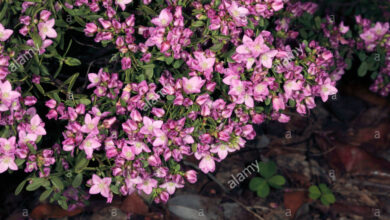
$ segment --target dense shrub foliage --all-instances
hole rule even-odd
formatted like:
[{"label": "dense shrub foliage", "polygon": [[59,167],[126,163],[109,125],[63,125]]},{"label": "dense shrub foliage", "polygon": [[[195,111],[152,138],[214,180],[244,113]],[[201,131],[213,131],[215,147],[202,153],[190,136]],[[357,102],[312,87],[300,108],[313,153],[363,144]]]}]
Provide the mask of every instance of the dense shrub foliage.
[{"label": "dense shrub foliage", "polygon": [[[17,189],[17,194],[26,186],[27,190],[44,189],[40,200],[50,199],[68,210],[83,205],[89,194],[102,194],[110,203],[115,195],[127,195],[134,192],[147,194],[156,202],[166,202],[176,189],[184,187],[185,181],[193,183],[197,182],[197,172],[182,165],[183,158],[194,156],[201,171],[206,173],[215,171],[216,163],[226,158],[228,154],[244,147],[246,142],[255,138],[254,124],[260,124],[267,120],[276,120],[283,123],[290,121],[289,112],[296,111],[303,116],[316,106],[314,98],[318,97],[324,102],[337,92],[336,83],[354,62],[360,66],[357,71],[360,76],[370,73],[375,81],[370,89],[386,97],[390,90],[390,34],[388,22],[375,22],[358,15],[349,23],[338,21],[331,15],[323,16],[315,14],[319,5],[309,2],[290,2],[286,0],[204,0],[200,1],[188,0],[115,0],[69,0],[55,1],[51,0],[9,1],[0,2],[0,135],[0,173],[22,170],[29,175]],[[103,57],[88,63],[83,63],[81,44]],[[87,40],[79,37],[81,32]]]}]

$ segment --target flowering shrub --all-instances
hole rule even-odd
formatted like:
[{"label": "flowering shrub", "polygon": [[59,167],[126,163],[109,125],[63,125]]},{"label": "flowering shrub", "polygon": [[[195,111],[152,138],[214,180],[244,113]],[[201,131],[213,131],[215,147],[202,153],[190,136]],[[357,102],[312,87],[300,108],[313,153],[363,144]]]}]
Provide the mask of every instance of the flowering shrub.
[{"label": "flowering shrub", "polygon": [[[166,202],[176,189],[184,187],[185,181],[192,183],[197,181],[197,171],[185,167],[181,161],[194,155],[202,172],[206,173],[215,171],[216,163],[226,158],[228,154],[244,147],[246,142],[255,138],[254,124],[260,124],[267,120],[275,120],[284,123],[289,121],[288,111],[295,110],[302,116],[315,106],[315,97],[327,102],[329,96],[337,93],[335,85],[348,67],[347,57],[352,55],[342,51],[354,44],[349,28],[342,23],[336,27],[327,19],[313,19],[317,6],[313,3],[292,3],[280,0],[249,1],[193,1],[185,0],[161,1],[109,0],[101,1],[73,0],[59,1],[6,1],[1,3],[0,18],[0,121],[1,125],[0,152],[0,173],[23,169],[29,176],[17,187],[16,194],[26,186],[27,190],[45,189],[40,198],[56,202],[65,209],[71,209],[83,204],[90,194],[101,194],[111,203],[114,195],[128,195],[134,192],[147,194],[156,202]],[[109,58],[101,64],[89,63],[88,74],[68,73],[76,66],[84,65],[79,59],[68,56],[76,47],[71,39],[74,32],[81,32],[95,42],[95,48],[109,50]],[[363,32],[357,48],[364,50],[389,50],[388,23],[371,28],[370,23],[360,19]],[[52,132],[46,125],[54,122],[60,133],[46,134]],[[388,61],[379,74],[388,75],[389,67]],[[315,39],[319,32],[325,33],[326,41]],[[312,27],[311,22],[316,23],[316,33],[305,32]],[[89,72],[91,67],[97,71]]]}]

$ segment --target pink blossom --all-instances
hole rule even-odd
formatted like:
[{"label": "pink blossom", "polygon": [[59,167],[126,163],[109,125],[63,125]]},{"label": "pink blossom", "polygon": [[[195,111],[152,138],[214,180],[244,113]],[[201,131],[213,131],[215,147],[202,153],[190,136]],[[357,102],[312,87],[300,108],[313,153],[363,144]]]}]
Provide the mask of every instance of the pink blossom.
[{"label": "pink blossom", "polygon": [[120,6],[123,11],[126,9],[126,5],[131,3],[133,0],[116,0],[115,3]]},{"label": "pink blossom", "polygon": [[153,143],[153,146],[167,146],[168,142],[168,138],[164,132],[159,129],[157,131],[156,129],[154,133],[156,136],[156,138]]},{"label": "pink blossom", "polygon": [[262,65],[267,68],[271,68],[272,66],[273,59],[276,55],[279,52],[276,50],[273,50],[269,51],[261,55],[261,59],[260,57],[261,63]]},{"label": "pink blossom", "polygon": [[54,18],[44,22],[40,22],[38,25],[39,35],[41,36],[42,40],[44,40],[48,37],[51,38],[55,38],[57,37],[57,33],[53,27],[54,27],[55,23],[55,19]]},{"label": "pink blossom", "polygon": [[9,155],[13,155],[13,154],[15,150],[15,142],[16,138],[17,137],[13,136],[8,139],[8,140],[4,138],[0,138],[0,151],[2,154]]},{"label": "pink blossom", "polygon": [[110,177],[100,178],[98,175],[94,174],[92,176],[92,185],[89,191],[90,194],[100,194],[105,197],[108,198],[110,197],[110,187],[111,181],[112,181]]},{"label": "pink blossom", "polygon": [[30,132],[37,135],[46,135],[46,132],[44,128],[44,124],[41,120],[39,116],[39,115],[36,114],[31,118],[30,123],[27,128],[28,132]]},{"label": "pink blossom", "polygon": [[90,114],[86,114],[85,119],[84,117],[84,122],[85,124],[81,127],[80,131],[84,133],[86,133],[97,134],[98,132],[98,128],[97,128],[100,118],[101,117],[97,117],[97,116],[92,119]]},{"label": "pink blossom", "polygon": [[280,109],[284,110],[285,108],[285,103],[283,99],[284,98],[278,97],[274,97],[272,100],[273,105],[273,109],[276,111],[279,111]]},{"label": "pink blossom", "polygon": [[165,188],[170,195],[174,194],[174,193],[177,187],[178,188],[183,188],[184,186],[185,185],[181,184],[175,182],[169,181],[171,182],[167,182],[161,185],[160,184],[160,188]]},{"label": "pink blossom", "polygon": [[94,136],[90,135],[88,135],[85,140],[81,143],[80,148],[84,150],[86,154],[88,159],[91,159],[93,154],[94,149],[96,149],[100,147],[101,145],[100,141]]},{"label": "pink blossom", "polygon": [[148,153],[152,152],[151,151],[147,145],[143,142],[139,141],[129,141],[129,144],[133,147],[134,151],[135,154],[137,155],[143,152],[143,151]]},{"label": "pink blossom", "polygon": [[127,160],[134,160],[135,155],[134,154],[134,149],[132,147],[128,147],[126,146],[122,148],[121,156]]},{"label": "pink blossom", "polygon": [[228,145],[224,144],[219,144],[217,145],[213,148],[210,150],[210,152],[215,153],[217,153],[220,159],[222,160],[226,158],[228,154],[228,152],[233,152],[236,150],[231,148]]},{"label": "pink blossom", "polygon": [[233,18],[238,19],[246,18],[246,14],[247,15],[249,14],[249,10],[247,8],[243,7],[239,7],[236,1],[232,1],[232,3],[228,9],[229,13],[231,14]]},{"label": "pink blossom", "polygon": [[341,22],[339,26],[339,29],[342,34],[346,34],[349,30],[349,27],[344,25],[344,22]]},{"label": "pink blossom", "polygon": [[166,8],[161,11],[159,16],[151,20],[152,23],[159,27],[166,27],[171,23],[173,19],[173,15],[172,14],[168,8]]},{"label": "pink blossom", "polygon": [[215,162],[213,158],[208,154],[204,156],[202,160],[201,160],[199,164],[199,168],[205,173],[212,172],[215,170]]},{"label": "pink blossom", "polygon": [[138,189],[143,191],[148,195],[152,193],[154,187],[155,188],[156,188],[158,183],[157,180],[156,180],[152,178],[147,178],[147,179],[143,181],[144,182],[138,185],[137,186]]},{"label": "pink blossom", "polygon": [[330,79],[329,78],[325,80],[324,84],[320,86],[320,95],[323,102],[326,102],[328,98],[329,95],[333,95],[337,93],[338,91],[332,84]]},{"label": "pink blossom", "polygon": [[150,135],[154,135],[154,133],[155,131],[160,129],[163,123],[163,121],[159,120],[155,121],[146,116],[144,116],[143,119],[143,124],[144,124],[142,128],[141,127],[140,132],[141,134]]},{"label": "pink blossom", "polygon": [[183,82],[183,86],[184,92],[188,93],[186,94],[200,93],[201,91],[201,89],[205,82],[205,80],[202,80],[202,78],[198,76],[191,77],[193,78],[188,79],[185,77],[182,78]]},{"label": "pink blossom", "polygon": [[198,62],[198,65],[196,69],[201,72],[205,72],[205,73],[209,74],[213,71],[213,67],[215,62],[215,58],[206,58],[203,52],[194,52],[194,55]]},{"label": "pink blossom", "polygon": [[0,112],[3,111],[7,111],[11,105],[12,102],[19,97],[20,97],[20,93],[16,92],[17,91],[12,91],[12,87],[9,81],[5,80],[3,84],[0,80]]},{"label": "pink blossom", "polygon": [[13,34],[13,30],[9,29],[5,29],[3,25],[0,22],[0,41],[5,41]]},{"label": "pink blossom", "polygon": [[197,175],[196,171],[192,170],[188,170],[185,174],[185,176],[188,182],[193,183],[195,183],[197,180]]},{"label": "pink blossom", "polygon": [[14,160],[15,159],[13,155],[4,155],[0,157],[0,173],[2,173],[8,170],[9,169],[14,170],[18,170],[18,168]]}]

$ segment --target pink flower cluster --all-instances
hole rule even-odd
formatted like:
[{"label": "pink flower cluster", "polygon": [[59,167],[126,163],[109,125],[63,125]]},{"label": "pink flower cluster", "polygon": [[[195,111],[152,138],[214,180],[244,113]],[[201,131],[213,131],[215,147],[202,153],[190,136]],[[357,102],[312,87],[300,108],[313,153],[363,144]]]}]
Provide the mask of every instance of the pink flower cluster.
[{"label": "pink flower cluster", "polygon": [[377,62],[384,58],[384,63],[382,67],[378,70],[378,74],[374,82],[370,87],[370,91],[376,92],[383,96],[388,96],[390,93],[390,57],[389,59],[390,51],[390,26],[389,22],[384,23],[380,22],[376,22],[374,26],[370,20],[360,17],[362,16],[356,16],[355,19],[362,32],[360,35],[360,41],[357,42],[357,47],[364,50],[368,52],[373,52],[376,50],[381,51],[385,51],[384,57],[379,57],[378,56],[379,60],[375,60]]},{"label": "pink flower cluster", "polygon": [[[245,147],[246,142],[255,138],[254,124],[260,124],[267,120],[276,120],[283,123],[290,121],[289,112],[294,110],[303,116],[316,106],[315,99],[328,100],[329,96],[337,93],[335,86],[347,66],[338,50],[342,46],[352,46],[355,42],[346,36],[350,28],[343,23],[329,27],[330,19],[320,26],[330,43],[328,48],[314,40],[300,41],[300,34],[291,23],[305,12],[313,14],[318,6],[313,3],[292,3],[280,0],[251,0],[243,1],[229,0],[211,1],[209,5],[198,1],[166,1],[160,11],[153,11],[150,0],[138,1],[135,13],[133,0],[77,0],[72,3],[56,3],[53,9],[40,9],[32,16],[27,15],[41,3],[35,2],[23,2],[19,33],[30,47],[36,47],[37,41],[41,44],[39,57],[43,59],[43,54],[66,63],[66,58],[46,53],[46,48],[53,54],[58,40],[64,37],[62,27],[75,28],[57,17],[70,10],[87,12],[98,19],[85,19],[84,34],[98,43],[116,48],[111,61],[119,66],[108,64],[94,73],[88,73],[87,95],[79,94],[63,102],[62,87],[55,91],[44,93],[51,98],[45,101],[47,119],[56,121],[58,125],[65,125],[61,136],[51,148],[39,148],[37,144],[46,133],[44,123],[33,106],[38,99],[30,95],[22,96],[22,80],[10,81],[9,62],[16,55],[5,48],[13,32],[0,24],[0,124],[5,127],[6,132],[0,140],[0,173],[10,170],[18,170],[25,161],[25,172],[38,172],[39,177],[49,179],[53,164],[58,163],[65,172],[82,174],[91,194],[100,194],[111,202],[115,194],[128,195],[135,192],[148,194],[157,202],[166,202],[177,189],[184,187],[185,181],[192,183],[197,181],[197,172],[184,166],[182,161],[193,157],[202,172],[207,173],[216,171],[216,163],[226,159],[229,154]],[[388,50],[388,24],[379,23],[373,28],[364,20],[360,20],[363,27],[361,48],[372,49],[385,46]],[[67,200],[75,199],[74,204],[87,198],[68,185],[64,194]],[[27,76],[41,93],[41,79],[52,85],[59,81],[61,77],[51,82],[51,77]],[[74,158],[82,158],[88,164],[76,171],[72,168],[77,163]],[[276,28],[264,24],[274,20]],[[293,48],[289,41],[296,42],[297,47]]]}]

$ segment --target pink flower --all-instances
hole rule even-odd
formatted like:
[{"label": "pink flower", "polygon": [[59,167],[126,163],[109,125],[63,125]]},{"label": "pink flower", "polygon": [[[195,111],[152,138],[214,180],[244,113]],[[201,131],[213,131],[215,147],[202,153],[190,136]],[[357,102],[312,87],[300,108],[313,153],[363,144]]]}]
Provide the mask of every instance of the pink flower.
[{"label": "pink flower", "polygon": [[44,124],[41,120],[39,116],[39,115],[36,114],[31,118],[30,123],[27,128],[28,132],[33,133],[31,134],[42,135],[46,135],[46,132],[44,128]]},{"label": "pink flower", "polygon": [[204,156],[202,160],[201,160],[199,164],[199,168],[205,173],[212,172],[215,170],[215,162],[213,158],[208,154]]},{"label": "pink flower", "polygon": [[188,170],[185,174],[185,176],[188,182],[193,183],[195,183],[197,180],[197,175],[196,171],[192,170]]},{"label": "pink flower", "polygon": [[123,11],[126,9],[126,5],[132,2],[134,0],[116,0],[115,3],[120,6]]},{"label": "pink flower", "polygon": [[153,145],[154,146],[167,146],[168,142],[168,138],[164,132],[162,130],[158,129],[156,130],[155,130],[154,134],[155,134],[157,138],[154,140]]},{"label": "pink flower", "polygon": [[198,76],[195,76],[190,79],[188,79],[185,77],[182,78],[183,82],[183,86],[184,92],[186,92],[188,94],[200,93],[201,91],[201,89],[205,82],[205,80],[202,80],[202,78]]},{"label": "pink flower", "polygon": [[229,13],[231,14],[233,18],[238,19],[246,18],[246,14],[247,15],[249,14],[249,10],[247,8],[243,7],[239,7],[236,1],[233,1],[229,8],[228,9]]},{"label": "pink flower", "polygon": [[291,80],[287,81],[284,85],[284,88],[286,97],[291,97],[293,91],[296,91],[301,89],[302,88],[301,83],[297,82],[295,81],[297,80]]},{"label": "pink flower", "polygon": [[163,123],[163,121],[159,120],[158,121],[154,121],[148,117],[146,116],[143,117],[143,122],[144,126],[140,129],[140,133],[146,135],[154,135],[154,131],[158,129],[158,131],[161,127]]},{"label": "pink flower", "polygon": [[285,103],[283,99],[284,98],[278,97],[274,97],[272,101],[273,105],[273,108],[275,111],[279,111],[280,109],[284,110],[285,108]]},{"label": "pink flower", "polygon": [[54,27],[55,23],[55,19],[54,18],[44,22],[40,22],[38,25],[39,35],[41,36],[42,40],[44,40],[48,37],[51,38],[55,38],[57,37],[57,33],[53,27]]},{"label": "pink flower", "polygon": [[84,32],[86,36],[93,36],[93,34],[97,32],[98,28],[96,24],[94,23],[87,23],[85,27]]},{"label": "pink flower", "polygon": [[134,160],[135,154],[134,156],[134,151],[132,147],[128,147],[126,146],[122,148],[121,156],[127,160]]},{"label": "pink flower", "polygon": [[139,141],[130,141],[129,144],[133,147],[134,151],[135,154],[137,155],[141,153],[142,153],[142,151],[149,153],[151,152],[151,151],[147,145],[143,142]]},{"label": "pink flower", "polygon": [[273,59],[276,55],[279,52],[276,50],[272,50],[267,52],[263,54],[262,54],[260,59],[263,66],[267,68],[271,68],[272,66]]},{"label": "pink flower", "polygon": [[320,86],[320,95],[323,102],[326,102],[328,98],[329,95],[333,95],[337,93],[339,91],[331,84],[331,80],[329,78],[325,80],[324,84]]},{"label": "pink flower", "polygon": [[8,140],[4,138],[0,138],[0,151],[2,154],[9,155],[13,155],[15,150],[15,142],[16,138],[17,137],[13,136],[8,139]]},{"label": "pink flower", "polygon": [[131,59],[128,57],[123,57],[121,61],[122,66],[122,70],[126,70],[131,68]]},{"label": "pink flower", "polygon": [[349,27],[344,25],[344,22],[341,22],[339,28],[339,29],[342,34],[346,34],[349,30]]},{"label": "pink flower", "polygon": [[381,37],[386,34],[389,29],[389,23],[387,22],[383,24],[381,22],[377,22],[375,26],[372,29],[373,32],[379,37]]},{"label": "pink flower", "polygon": [[170,181],[172,182],[167,182],[161,185],[160,184],[160,188],[165,188],[169,194],[172,194],[170,195],[174,194],[174,193],[177,187],[178,188],[183,188],[184,185],[182,184],[177,183]]},{"label": "pink flower", "polygon": [[99,133],[98,128],[97,128],[100,118],[101,117],[97,117],[97,116],[92,119],[90,114],[86,114],[84,121],[85,124],[81,127],[80,131],[84,133],[88,133],[95,134]]},{"label": "pink flower", "polygon": [[98,175],[94,174],[92,176],[92,185],[89,191],[90,194],[100,194],[105,197],[108,198],[110,197],[110,187],[111,181],[112,181],[110,177],[100,178]]},{"label": "pink flower", "polygon": [[166,27],[171,23],[173,19],[173,15],[172,14],[168,8],[166,8],[161,11],[159,16],[156,18],[154,18],[150,21],[154,24],[159,27]]},{"label": "pink flower", "polygon": [[241,80],[237,80],[235,79],[231,81],[231,86],[228,94],[231,95],[240,96],[244,94],[245,92],[245,87],[242,81]]},{"label": "pink flower", "polygon": [[151,193],[153,190],[153,188],[156,188],[158,183],[157,180],[156,180],[152,178],[149,178],[145,180],[144,179],[143,183],[142,183],[138,185],[137,186],[138,189],[144,191],[147,195],[151,194]]},{"label": "pink flower", "polygon": [[7,111],[11,105],[12,102],[16,99],[20,97],[20,93],[16,92],[17,91],[12,91],[12,87],[9,81],[6,80],[3,84],[0,80],[0,112],[5,111]]},{"label": "pink flower", "polygon": [[13,155],[4,155],[0,157],[0,173],[2,173],[8,170],[9,169],[14,170],[18,170],[18,168],[14,160],[15,159]]},{"label": "pink flower", "polygon": [[196,69],[197,70],[201,72],[206,72],[204,73],[209,74],[213,71],[213,67],[215,62],[215,58],[206,58],[204,54],[204,52],[194,52],[194,55],[198,62],[198,65]]},{"label": "pink flower", "polygon": [[284,114],[281,114],[279,118],[278,117],[278,121],[282,123],[286,123],[289,122],[290,118],[290,117]]},{"label": "pink flower", "polygon": [[220,159],[222,160],[226,158],[228,154],[228,152],[233,152],[236,150],[234,149],[229,147],[228,145],[224,144],[218,144],[218,145],[210,150],[210,152],[215,153],[217,153]]},{"label": "pink flower", "polygon": [[5,29],[3,25],[0,22],[0,41],[5,41],[13,34],[13,30],[7,29]]},{"label": "pink flower", "polygon": [[370,30],[369,30],[365,32],[361,34],[360,33],[360,37],[364,40],[366,44],[368,44],[376,40],[377,38],[377,36]]},{"label": "pink flower", "polygon": [[[240,54],[250,54],[255,58],[256,58],[261,54],[269,50],[269,48],[268,46],[264,44],[264,40],[262,35],[257,36],[255,40],[254,41],[249,37],[245,35],[244,34],[243,41],[243,45],[241,45],[236,48],[236,52]],[[250,62],[254,62],[254,60]]]},{"label": "pink flower", "polygon": [[86,154],[88,159],[91,159],[93,154],[94,149],[100,148],[101,144],[98,139],[94,136],[90,135],[88,135],[85,140],[81,143],[80,148],[84,150]]}]

